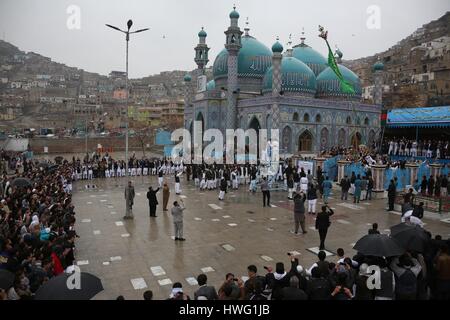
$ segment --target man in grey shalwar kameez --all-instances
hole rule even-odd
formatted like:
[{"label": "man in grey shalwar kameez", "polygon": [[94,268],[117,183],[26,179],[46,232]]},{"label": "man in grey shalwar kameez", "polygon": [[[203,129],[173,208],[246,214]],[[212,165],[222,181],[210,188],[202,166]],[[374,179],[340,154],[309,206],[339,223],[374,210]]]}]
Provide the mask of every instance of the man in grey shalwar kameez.
[{"label": "man in grey shalwar kameez", "polygon": [[126,203],[126,213],[124,217],[124,219],[132,219],[134,218],[132,210],[132,207],[134,203],[135,191],[131,181],[130,182],[129,180],[128,185],[125,189],[125,194],[124,192]]}]

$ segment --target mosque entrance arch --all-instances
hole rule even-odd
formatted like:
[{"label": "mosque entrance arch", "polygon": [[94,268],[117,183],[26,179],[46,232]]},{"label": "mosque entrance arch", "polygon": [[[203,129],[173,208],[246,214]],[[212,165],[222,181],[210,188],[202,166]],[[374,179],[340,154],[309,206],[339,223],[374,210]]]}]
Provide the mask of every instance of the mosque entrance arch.
[{"label": "mosque entrance arch", "polygon": [[301,152],[308,152],[312,151],[312,147],[313,137],[311,133],[307,130],[306,130],[299,136],[298,141],[298,151]]},{"label": "mosque entrance arch", "polygon": [[[252,129],[255,130],[256,134],[257,142],[257,150],[259,150],[259,130],[261,129],[261,125],[258,119],[254,116],[251,120],[248,126],[248,129]],[[250,142],[248,137],[246,137],[246,152],[249,148],[248,146]]]},{"label": "mosque entrance arch", "polygon": [[320,138],[321,150],[327,149],[328,147],[329,132],[327,128],[323,128],[321,131]]},{"label": "mosque entrance arch", "polygon": [[351,141],[351,145],[354,149],[358,149],[358,148],[362,141],[362,137],[360,133],[358,132],[357,132],[352,136]]}]

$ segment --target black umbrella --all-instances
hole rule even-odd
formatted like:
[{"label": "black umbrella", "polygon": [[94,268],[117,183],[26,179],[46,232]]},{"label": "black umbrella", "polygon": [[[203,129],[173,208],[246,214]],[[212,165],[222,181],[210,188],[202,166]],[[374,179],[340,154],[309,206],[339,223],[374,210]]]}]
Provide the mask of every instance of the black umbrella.
[{"label": "black umbrella", "polygon": [[380,257],[386,257],[399,256],[405,252],[405,251],[398,242],[394,239],[384,234],[370,234],[364,236],[356,242],[353,248],[359,252],[365,255]]},{"label": "black umbrella", "polygon": [[37,167],[43,169],[47,169],[49,166],[50,165],[46,162],[42,162],[38,164]]},{"label": "black umbrella", "polygon": [[17,187],[24,188],[33,186],[32,185],[32,183],[29,179],[25,178],[17,178],[13,180],[11,184],[12,186]]},{"label": "black umbrella", "polygon": [[40,287],[36,292],[35,299],[38,300],[89,300],[104,289],[100,279],[92,274],[84,272],[81,272],[77,274],[73,273],[71,274],[65,273],[52,278]]},{"label": "black umbrella", "polygon": [[407,250],[410,250],[420,252],[424,252],[425,245],[429,238],[422,227],[405,223],[401,223],[391,227],[391,232],[390,236],[398,241],[400,245]]},{"label": "black umbrella", "polygon": [[47,169],[48,174],[49,173],[52,173],[58,169],[59,167],[60,166],[56,164],[56,165],[49,166]]},{"label": "black umbrella", "polygon": [[13,284],[14,282],[15,275],[11,272],[10,271],[1,269],[0,272],[0,288],[4,289],[5,290],[9,289]]}]

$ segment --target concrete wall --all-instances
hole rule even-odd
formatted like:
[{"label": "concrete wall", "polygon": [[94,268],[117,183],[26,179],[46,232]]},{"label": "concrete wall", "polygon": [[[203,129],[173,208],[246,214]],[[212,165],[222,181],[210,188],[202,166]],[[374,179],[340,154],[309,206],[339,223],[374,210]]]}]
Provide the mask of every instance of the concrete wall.
[{"label": "concrete wall", "polygon": [[[57,139],[49,138],[34,138],[30,140],[31,150],[36,154],[44,153],[44,148],[48,147],[48,153],[85,153],[85,138],[61,138]],[[96,150],[99,143],[105,149],[113,148],[113,152],[124,151],[125,149],[125,137],[97,137],[95,138],[88,138],[88,151],[92,152]],[[138,151],[142,150],[141,143],[138,138],[130,137],[129,140],[129,150],[133,150]],[[149,139],[143,143],[145,148],[148,143],[151,147],[154,142]]]}]

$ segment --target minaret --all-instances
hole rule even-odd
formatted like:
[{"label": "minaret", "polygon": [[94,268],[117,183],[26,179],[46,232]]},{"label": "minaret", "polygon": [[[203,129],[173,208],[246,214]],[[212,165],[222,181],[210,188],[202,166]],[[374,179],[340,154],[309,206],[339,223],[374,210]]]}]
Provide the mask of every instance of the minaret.
[{"label": "minaret", "polygon": [[191,102],[191,84],[190,84],[192,79],[190,75],[188,74],[187,73],[184,77],[184,101],[185,109],[190,106]]},{"label": "minaret", "polygon": [[374,104],[378,105],[382,105],[382,101],[383,81],[383,75],[384,65],[378,58],[378,61],[373,65],[373,69],[374,85],[373,98]]},{"label": "minaret", "polygon": [[238,26],[239,14],[235,9],[237,8],[233,6],[233,11],[229,14],[230,20],[230,25],[227,31],[225,31],[226,39],[225,47],[228,52],[228,59],[227,63],[228,67],[227,90],[228,90],[227,107],[227,113],[225,129],[235,129],[236,127],[237,107],[236,109],[237,101],[238,75],[238,54],[241,47],[241,42],[242,32]]},{"label": "minaret", "polygon": [[206,41],[207,33],[205,32],[203,26],[202,28],[198,34],[199,39],[199,43],[198,44],[195,48],[195,54],[196,52],[195,58],[194,60],[198,67],[199,73],[197,76],[204,75],[204,70],[206,66],[209,61],[208,57],[208,53],[209,49],[206,43]]},{"label": "minaret", "polygon": [[[282,76],[281,67],[283,47],[279,41],[279,38],[277,37],[276,41],[272,47],[273,56],[272,57],[272,97],[276,98],[279,96],[282,89]],[[271,110],[272,116],[272,127],[266,129],[270,129],[270,137],[272,137],[272,129],[279,129],[280,125],[280,114],[279,107],[277,99],[274,99]]]}]

